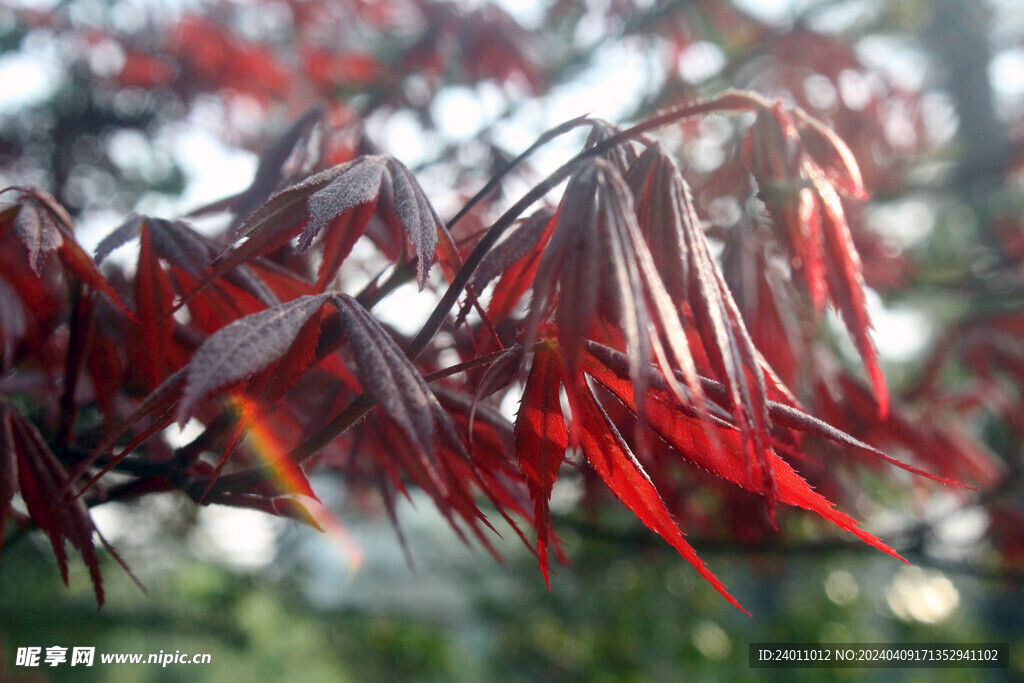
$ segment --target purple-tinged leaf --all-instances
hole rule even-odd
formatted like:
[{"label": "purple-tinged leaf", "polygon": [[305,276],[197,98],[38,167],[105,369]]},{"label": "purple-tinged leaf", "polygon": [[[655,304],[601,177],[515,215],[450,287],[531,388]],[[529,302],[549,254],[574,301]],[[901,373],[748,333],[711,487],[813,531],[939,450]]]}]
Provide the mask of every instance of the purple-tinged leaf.
[{"label": "purple-tinged leaf", "polygon": [[268,148],[262,153],[252,183],[237,199],[235,211],[238,217],[245,218],[277,190],[284,185],[292,183],[311,172],[320,156],[320,150],[309,149],[317,136],[316,132],[324,125],[325,111],[322,106],[315,106],[307,111],[300,117]]},{"label": "purple-tinged leaf", "polygon": [[548,226],[548,222],[553,218],[555,212],[545,208],[537,211],[527,218],[503,240],[488,251],[475,271],[470,283],[476,292],[482,292],[489,282],[505,272],[516,262],[537,247]]},{"label": "purple-tinged leaf", "polygon": [[[362,205],[371,205],[396,228],[402,229],[412,244],[417,257],[417,279],[420,289],[424,287],[431,267],[435,261],[439,237],[446,229],[410,170],[395,158],[378,155],[362,156],[338,168],[330,182],[310,195],[308,202],[309,220],[299,239],[298,252],[306,251],[321,231],[347,212]],[[345,225],[346,230],[354,230],[357,237],[365,228],[371,213],[365,211],[358,226]]]},{"label": "purple-tinged leaf", "polygon": [[515,422],[515,450],[519,468],[527,482],[534,505],[534,523],[537,533],[536,547],[541,570],[549,589],[548,560],[549,525],[550,521],[549,503],[553,487],[568,447],[568,436],[560,403],[561,376],[558,368],[559,362],[554,351],[539,351],[535,355]]},{"label": "purple-tinged leaf", "polygon": [[308,218],[307,202],[311,195],[328,185],[348,168],[349,163],[322,171],[297,184],[277,192],[251,214],[230,234],[235,243],[243,238],[247,239],[219,256],[212,268],[212,273],[206,280],[211,281],[252,258],[287,244],[300,230]]},{"label": "purple-tinged leaf", "polygon": [[[209,237],[200,233],[183,221],[148,218],[146,220],[151,229],[153,242],[159,256],[171,264],[184,270],[197,279],[202,279],[209,271],[209,266],[221,249],[220,245]],[[270,307],[280,303],[278,298],[263,280],[258,277],[249,264],[242,264],[224,274],[225,280],[250,294],[266,306]]]},{"label": "purple-tinged leaf", "polygon": [[333,294],[304,295],[296,299],[242,318],[226,326],[207,339],[196,352],[189,364],[187,378],[176,414],[176,421],[183,426],[197,403],[215,390],[251,376],[287,354],[305,323]]},{"label": "purple-tinged leaf", "polygon": [[383,156],[376,155],[360,157],[337,168],[332,181],[309,196],[308,203],[309,220],[299,239],[297,252],[301,253],[307,250],[320,232],[337,218],[352,208],[369,203],[376,203],[380,194],[382,178],[387,170],[388,158]]},{"label": "purple-tinged leaf", "polygon": [[144,216],[133,213],[120,225],[102,239],[97,245],[94,251],[94,260],[98,266],[115,250],[132,240],[138,237],[146,220]]},{"label": "purple-tinged leaf", "polygon": [[422,377],[397,344],[383,328],[358,302],[345,294],[335,300],[342,315],[357,368],[357,374],[365,392],[374,398],[384,412],[399,428],[419,453],[432,453],[435,447],[435,424],[433,408],[436,401]]},{"label": "purple-tinged leaf", "polygon": [[399,222],[405,229],[417,256],[417,280],[420,290],[424,288],[431,268],[435,260],[439,233],[446,229],[410,170],[395,159],[391,159],[389,165],[393,190],[393,211]]},{"label": "purple-tinged leaf", "polygon": [[[614,146],[603,154],[603,158],[609,162],[620,174],[625,175],[628,171],[637,161],[636,143],[631,141]],[[621,132],[619,128],[612,123],[599,119],[589,119],[592,129],[584,146],[589,149],[599,144]]]}]

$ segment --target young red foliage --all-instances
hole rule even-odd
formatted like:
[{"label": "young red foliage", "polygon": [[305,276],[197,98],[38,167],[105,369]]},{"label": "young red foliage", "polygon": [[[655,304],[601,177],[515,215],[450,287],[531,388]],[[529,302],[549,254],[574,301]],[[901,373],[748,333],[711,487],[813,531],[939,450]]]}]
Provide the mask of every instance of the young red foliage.
[{"label": "young red foliage", "polygon": [[557,353],[551,351],[542,351],[535,354],[515,423],[516,451],[519,467],[528,484],[535,508],[534,515],[537,538],[536,544],[541,570],[549,587],[547,550],[550,524],[549,499],[568,445],[568,438],[560,401],[560,393],[562,380],[558,367]]},{"label": "young red foliage", "polygon": [[[316,524],[304,501],[314,493],[305,474],[314,466],[333,466],[379,487],[392,516],[396,495],[414,486],[425,491],[460,536],[475,539],[496,554],[479,501],[485,499],[527,540],[519,525],[533,526],[541,574],[549,584],[549,550],[562,555],[551,526],[550,499],[567,455],[575,448],[587,487],[603,486],[690,562],[723,596],[739,606],[691,548],[670,512],[694,509],[660,465],[694,465],[722,480],[712,495],[741,503],[732,517],[749,514],[754,501],[806,509],[890,555],[899,555],[836,508],[802,476],[818,462],[806,445],[816,440],[926,476],[843,431],[842,408],[812,394],[831,421],[823,422],[801,407],[789,382],[813,385],[812,364],[772,337],[780,329],[803,341],[787,313],[797,298],[764,276],[771,255],[759,232],[752,236],[755,272],[749,280],[728,254],[719,267],[688,182],[665,148],[642,135],[660,126],[709,113],[755,112],[747,153],[753,176],[777,222],[774,229],[816,316],[829,300],[840,310],[872,380],[874,395],[843,391],[885,434],[896,435],[906,424],[900,411],[880,421],[887,397],[870,335],[863,278],[840,196],[862,198],[863,185],[849,151],[830,131],[798,109],[768,103],[756,95],[730,91],[718,98],[670,110],[626,130],[577,118],[542,135],[538,145],[583,124],[592,128],[582,152],[523,196],[484,233],[461,232],[460,250],[411,170],[393,157],[369,153],[322,170],[324,109],[310,108],[264,152],[250,188],[201,211],[230,210],[225,236],[205,236],[183,221],[134,215],[99,244],[97,261],[136,236],[141,244],[134,273],[101,272],[75,241],[71,219],[48,194],[19,189],[17,205],[0,209],[4,270],[0,275],[4,353],[4,371],[24,368],[63,390],[32,395],[42,408],[30,422],[0,395],[0,504],[9,518],[16,491],[25,499],[31,522],[49,535],[62,570],[66,572],[65,539],[80,551],[102,599],[88,506],[101,503],[100,486],[113,471],[129,479],[113,488],[113,499],[178,489],[193,500],[253,508]],[[371,311],[374,303],[408,279],[434,294],[428,274],[435,262],[451,284],[413,341],[404,340]],[[215,35],[219,27],[187,19],[182,28],[211,37],[194,67],[215,79],[234,57],[244,72],[268,57],[253,46]],[[362,237],[395,268],[353,298],[341,290],[355,243]],[[984,472],[985,457],[964,447],[940,470],[945,484],[962,471]],[[192,419],[202,431],[190,444],[171,448],[162,431]],[[426,35],[405,57],[429,69],[441,46]],[[519,380],[526,382],[514,424],[495,410]],[[563,180],[569,180],[557,205],[515,222]],[[733,291],[750,282],[769,283],[771,307]],[[82,430],[81,408],[94,400],[103,412],[102,428]],[[466,43],[505,34],[497,14],[490,29],[459,38]],[[498,185],[495,178],[456,215],[455,224]],[[273,437],[273,453],[262,453],[249,433]],[[468,300],[453,324],[444,325],[464,292]],[[1000,368],[1017,368],[1012,352],[999,355]],[[498,68],[484,58],[474,78]],[[532,300],[524,316],[516,308],[529,291]],[[283,87],[272,78],[256,90]],[[782,380],[766,359],[780,361]],[[950,443],[944,431],[929,443]]]}]

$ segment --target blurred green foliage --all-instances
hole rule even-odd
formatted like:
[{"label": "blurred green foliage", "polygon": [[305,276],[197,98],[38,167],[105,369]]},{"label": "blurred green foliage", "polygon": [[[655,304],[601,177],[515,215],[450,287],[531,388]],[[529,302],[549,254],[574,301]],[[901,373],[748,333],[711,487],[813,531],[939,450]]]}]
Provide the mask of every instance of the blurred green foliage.
[{"label": "blurred green foliage", "polygon": [[[1024,676],[1024,643],[1016,623],[1024,598],[1018,585],[987,583],[973,577],[951,576],[960,605],[938,624],[899,620],[885,600],[903,566],[895,560],[867,552],[829,551],[788,558],[766,553],[701,551],[755,618],[751,619],[726,603],[666,546],[625,547],[622,541],[589,535],[584,524],[564,534],[574,561],[570,570],[559,568],[548,593],[532,556],[513,546],[506,564],[489,563],[476,553],[461,571],[418,560],[416,569],[402,569],[412,585],[433,586],[437,580],[455,583],[469,600],[471,609],[426,610],[414,603],[344,600],[336,608],[315,604],[307,597],[311,571],[241,573],[184,556],[163,575],[147,577],[149,595],[143,595],[116,567],[107,567],[108,605],[97,611],[85,576],[73,576],[70,592],[61,586],[47,551],[27,539],[6,551],[0,577],[1,680],[168,682],[172,681],[750,681],[1002,681]],[[980,642],[1011,642],[1012,670],[867,669],[754,670],[748,667],[748,642]],[[17,646],[96,646],[96,664],[92,667],[14,667]],[[102,652],[168,652],[211,653],[210,665],[100,665]],[[342,596],[382,590],[372,555],[341,592]],[[314,532],[297,532],[301,543],[319,543]]]}]

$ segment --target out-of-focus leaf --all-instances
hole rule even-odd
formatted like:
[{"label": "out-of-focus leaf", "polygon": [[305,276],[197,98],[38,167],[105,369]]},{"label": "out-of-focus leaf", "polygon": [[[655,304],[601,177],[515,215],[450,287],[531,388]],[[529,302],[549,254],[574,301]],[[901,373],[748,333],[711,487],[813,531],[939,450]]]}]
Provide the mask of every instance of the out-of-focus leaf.
[{"label": "out-of-focus leaf", "polygon": [[35,273],[39,277],[46,259],[51,253],[63,244],[63,240],[54,220],[46,211],[40,209],[33,203],[25,202],[21,207],[14,222],[14,230],[25,246],[28,253],[29,263]]},{"label": "out-of-focus leaf", "polygon": [[878,399],[878,407],[883,417],[888,406],[888,392],[870,333],[871,323],[867,309],[862,270],[839,193],[861,198],[865,193],[853,154],[822,125],[799,110],[791,110],[778,103],[771,107],[757,106],[757,116],[747,138],[746,147],[752,170],[766,205],[775,221],[778,235],[790,258],[790,265],[806,286],[815,311],[820,314],[823,310],[826,292],[838,309],[862,359]]},{"label": "out-of-focus leaf", "polygon": [[550,209],[540,209],[525,220],[503,240],[488,251],[473,274],[470,284],[477,292],[482,292],[490,281],[506,272],[512,265],[543,244],[542,236],[549,232],[549,223],[555,214]]},{"label": "out-of-focus leaf", "polygon": [[103,606],[104,594],[98,558],[92,536],[97,534],[103,544],[134,580],[133,576],[121,559],[97,531],[83,501],[72,497],[67,489],[68,475],[35,426],[4,400],[0,400],[0,461],[2,481],[0,485],[0,501],[4,502],[4,512],[9,507],[11,487],[14,483],[13,468],[17,470],[17,488],[32,520],[49,538],[64,584],[68,583],[68,563],[65,540],[78,550],[88,570],[98,603]]},{"label": "out-of-focus leaf", "polygon": [[0,275],[0,333],[3,344],[2,351],[2,364],[0,364],[0,372],[7,370],[13,361],[16,346],[28,331],[29,317],[21,298],[18,294],[4,278]]},{"label": "out-of-focus leaf", "polygon": [[843,194],[857,200],[866,200],[869,196],[864,186],[859,167],[852,152],[843,140],[830,128],[820,121],[799,108],[794,108],[793,119],[800,136],[801,143],[809,155],[823,171],[830,182]]},{"label": "out-of-focus leaf", "polygon": [[21,189],[18,214],[14,221],[15,233],[26,247],[29,263],[34,273],[40,277],[48,255],[56,250],[64,271],[89,287],[106,295],[122,313],[131,318],[131,314],[122,303],[119,296],[75,238],[72,220],[66,211],[51,195],[37,188]]},{"label": "out-of-focus leaf", "polygon": [[[0,401],[0,532],[4,531],[7,517],[13,498],[18,489],[16,460],[17,458],[12,425],[9,415],[10,409],[6,401]],[[2,542],[0,542],[0,552],[2,552]]]},{"label": "out-of-focus leaf", "polygon": [[[314,106],[297,119],[280,137],[261,154],[258,166],[252,183],[238,198],[234,213],[240,218],[245,218],[258,206],[284,185],[294,183],[310,172],[320,156],[321,150],[313,150],[307,149],[324,123],[325,111],[322,106]],[[288,168],[290,160],[294,160],[297,156],[301,159],[295,168]]]}]

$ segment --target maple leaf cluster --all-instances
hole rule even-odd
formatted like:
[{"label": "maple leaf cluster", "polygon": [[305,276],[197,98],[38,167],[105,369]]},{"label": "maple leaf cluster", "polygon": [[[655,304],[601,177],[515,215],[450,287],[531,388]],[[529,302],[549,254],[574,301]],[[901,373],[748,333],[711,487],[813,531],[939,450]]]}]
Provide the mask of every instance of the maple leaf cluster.
[{"label": "maple leaf cluster", "polygon": [[[547,581],[550,551],[565,560],[549,505],[556,485],[579,486],[592,504],[612,496],[683,556],[717,590],[738,606],[683,534],[758,543],[775,537],[793,515],[813,515],[893,557],[900,554],[853,519],[863,470],[908,471],[910,486],[993,489],[1004,480],[1006,465],[962,424],[942,419],[952,399],[937,388],[941,371],[953,363],[973,364],[977,381],[957,404],[994,406],[1011,429],[1022,430],[1021,315],[1013,310],[962,321],[945,334],[917,388],[891,397],[872,338],[866,281],[879,282],[862,255],[884,252],[860,222],[869,187],[883,187],[897,155],[884,145],[864,173],[858,164],[865,128],[843,117],[871,117],[867,106],[825,124],[800,97],[772,100],[749,90],[724,90],[709,98],[678,97],[678,82],[665,81],[675,104],[623,128],[587,116],[546,132],[520,156],[501,160],[491,178],[450,221],[442,219],[414,171],[366,143],[332,145],[359,117],[410,92],[384,88],[360,116],[340,104],[332,91],[418,75],[433,93],[445,78],[510,82],[539,93],[547,81],[519,24],[490,5],[470,12],[426,3],[320,3],[287,2],[301,79],[267,45],[232,34],[210,17],[186,16],[160,37],[121,39],[125,61],[112,78],[120,88],[171,89],[184,99],[227,87],[258,100],[321,100],[264,149],[250,188],[182,219],[132,214],[88,255],[76,239],[74,218],[54,196],[37,186],[12,185],[0,197],[0,526],[38,528],[48,536],[66,582],[68,542],[79,552],[103,601],[95,537],[112,552],[88,513],[96,505],[174,490],[197,502],[251,508],[317,525],[319,504],[307,476],[318,468],[342,472],[350,487],[377,491],[390,510],[414,487],[426,492],[459,535],[493,549],[488,509],[505,519],[535,553]],[[352,16],[383,33],[406,25],[407,10],[422,13],[421,29],[390,62],[329,47],[324,29]],[[699,122],[724,116],[735,124],[726,161],[702,174],[689,172],[663,130],[692,134]],[[507,179],[528,167],[531,152],[578,129],[587,134],[577,154],[506,207],[499,207]],[[373,308],[406,282],[415,284],[430,315],[414,337],[404,338]],[[762,211],[722,230],[705,214],[709,193],[758,203]],[[1008,557],[1020,556],[1012,505],[992,518]],[[850,52],[841,50],[819,65],[823,75],[837,80],[860,68]],[[346,288],[367,253],[387,266],[359,290]],[[107,258],[128,242],[138,242],[136,262],[127,268]],[[192,220],[207,213],[223,216],[219,231],[199,231]],[[830,342],[846,336],[861,367],[843,360]],[[191,422],[199,436],[178,446],[167,435]],[[738,31],[736,14],[707,10],[713,20]],[[663,31],[683,51],[689,38],[680,26]],[[827,335],[829,308],[840,314],[842,335]],[[772,43],[780,62],[794,58],[790,42]],[[552,17],[578,12],[573,3],[555,3]],[[1003,233],[1012,251],[1020,229],[1009,223]],[[509,397],[520,398],[514,416],[499,410]]]}]

